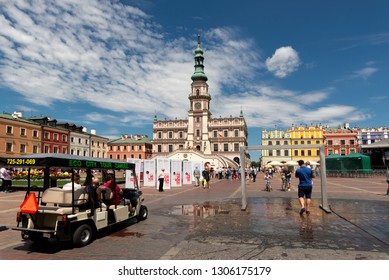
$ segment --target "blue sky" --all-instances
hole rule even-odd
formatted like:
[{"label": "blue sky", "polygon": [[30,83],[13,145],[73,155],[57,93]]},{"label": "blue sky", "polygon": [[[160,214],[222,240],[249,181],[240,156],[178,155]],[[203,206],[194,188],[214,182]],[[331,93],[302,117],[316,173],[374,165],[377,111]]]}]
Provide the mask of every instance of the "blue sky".
[{"label": "blue sky", "polygon": [[321,124],[335,126],[348,122],[351,126],[366,127],[388,126],[389,54],[389,1],[382,0],[360,1],[343,1],[287,0],[269,1],[247,0],[238,1],[220,0],[207,1],[161,0],[150,1],[26,0],[0,0],[0,109],[4,112],[24,111],[24,116],[46,115],[63,122],[69,122],[97,130],[98,135],[115,138],[123,134],[146,134],[152,137],[152,123],[155,112],[160,119],[186,118],[189,107],[190,78],[194,71],[194,52],[197,42],[197,33],[200,32],[205,58],[205,69],[212,98],[211,109],[213,116],[238,116],[242,107],[249,129],[249,145],[258,145],[261,129],[288,128],[293,124]]}]

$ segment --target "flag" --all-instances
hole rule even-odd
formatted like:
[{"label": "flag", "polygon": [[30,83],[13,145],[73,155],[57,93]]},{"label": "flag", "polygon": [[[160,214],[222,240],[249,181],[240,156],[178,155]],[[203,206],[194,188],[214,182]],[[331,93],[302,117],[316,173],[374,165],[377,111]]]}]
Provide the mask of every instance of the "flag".
[{"label": "flag", "polygon": [[218,136],[220,138],[224,138],[224,136],[223,135],[219,133]]}]

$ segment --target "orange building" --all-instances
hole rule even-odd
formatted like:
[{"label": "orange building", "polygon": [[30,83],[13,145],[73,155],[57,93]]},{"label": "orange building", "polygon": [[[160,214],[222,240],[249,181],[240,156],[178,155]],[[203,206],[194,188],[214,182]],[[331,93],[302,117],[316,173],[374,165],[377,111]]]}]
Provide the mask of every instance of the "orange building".
[{"label": "orange building", "polygon": [[343,127],[333,128],[325,128],[324,131],[325,156],[329,155],[334,154],[345,156],[349,155],[350,153],[354,153],[358,152],[358,129],[351,129],[347,124]]},{"label": "orange building", "polygon": [[0,156],[17,156],[25,154],[36,153],[42,152],[42,143],[41,126],[35,122],[27,119],[23,118],[21,113],[16,112],[12,114],[4,113],[0,115]]},{"label": "orange building", "polygon": [[138,159],[147,159],[151,158],[152,154],[152,145],[151,141],[147,136],[143,135],[144,136],[136,135],[134,136],[122,135],[122,137],[118,139],[114,140],[108,142],[108,158],[127,161],[126,160],[131,158]]}]

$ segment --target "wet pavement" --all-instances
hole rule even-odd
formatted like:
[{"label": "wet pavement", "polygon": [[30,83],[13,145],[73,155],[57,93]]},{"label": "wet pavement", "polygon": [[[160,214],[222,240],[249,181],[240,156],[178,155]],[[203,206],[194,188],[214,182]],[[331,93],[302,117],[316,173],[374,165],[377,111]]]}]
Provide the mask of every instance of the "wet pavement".
[{"label": "wet pavement", "polygon": [[327,178],[329,203],[332,211],[329,215],[320,208],[320,188],[314,187],[312,207],[310,216],[300,216],[296,188],[293,187],[291,192],[282,192],[277,185],[279,178],[273,178],[273,192],[263,192],[264,184],[261,179],[256,182],[247,182],[248,207],[246,211],[241,210],[241,190],[239,181],[211,180],[211,190],[189,186],[169,189],[162,193],[153,188],[142,188],[151,216],[145,221],[125,226],[104,234],[91,244],[82,248],[75,248],[54,244],[45,247],[20,240],[20,234],[9,229],[15,222],[15,213],[24,195],[23,191],[9,194],[0,193],[0,259],[172,259],[183,260],[230,259],[253,260],[257,259],[280,260],[288,259],[299,260],[353,260],[357,259],[376,260],[389,260],[389,196],[385,196],[387,187],[385,178]]},{"label": "wet pavement", "polygon": [[241,259],[245,260],[260,259],[276,260],[289,259],[299,260],[304,259],[330,260],[343,259],[389,259],[389,203],[385,201],[372,202],[358,201],[333,200],[331,208],[334,212],[328,215],[318,207],[319,201],[314,199],[310,216],[299,215],[299,206],[297,201],[289,198],[251,198],[249,202],[249,208],[245,211],[241,211],[239,199],[219,204],[210,203],[219,210],[213,215],[204,220],[202,224],[194,229],[185,241],[181,243],[179,252],[170,258],[177,259]]}]

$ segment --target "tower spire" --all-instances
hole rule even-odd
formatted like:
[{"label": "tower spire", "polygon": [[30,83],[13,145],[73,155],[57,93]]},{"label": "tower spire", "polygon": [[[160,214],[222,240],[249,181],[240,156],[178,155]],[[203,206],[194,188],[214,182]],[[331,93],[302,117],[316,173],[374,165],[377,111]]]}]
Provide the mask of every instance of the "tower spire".
[{"label": "tower spire", "polygon": [[201,47],[200,34],[199,32],[198,34],[198,44],[196,49],[195,50],[195,57],[194,55],[195,63],[195,71],[191,78],[194,81],[207,81],[208,79],[204,72],[204,60],[203,51]]}]

